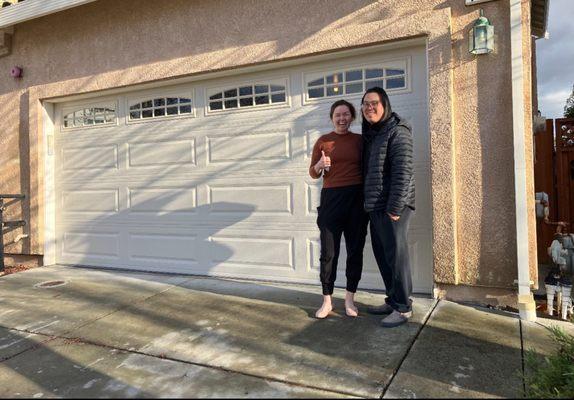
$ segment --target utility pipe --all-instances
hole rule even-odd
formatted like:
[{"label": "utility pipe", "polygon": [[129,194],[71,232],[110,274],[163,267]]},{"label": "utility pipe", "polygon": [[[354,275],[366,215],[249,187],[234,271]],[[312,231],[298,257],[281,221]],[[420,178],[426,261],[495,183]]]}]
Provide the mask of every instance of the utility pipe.
[{"label": "utility pipe", "polygon": [[530,287],[529,254],[528,216],[527,197],[526,161],[524,91],[524,71],[522,47],[523,43],[523,24],[521,0],[509,0],[510,8],[512,87],[513,129],[514,154],[516,225],[517,260],[518,272],[518,303],[520,319],[531,321],[536,321],[536,307]]}]

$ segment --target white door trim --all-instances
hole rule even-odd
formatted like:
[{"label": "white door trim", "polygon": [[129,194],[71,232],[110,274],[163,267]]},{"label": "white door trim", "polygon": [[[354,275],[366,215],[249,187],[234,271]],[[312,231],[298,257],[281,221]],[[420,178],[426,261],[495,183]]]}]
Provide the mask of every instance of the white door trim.
[{"label": "white door trim", "polygon": [[56,222],[55,185],[55,140],[54,136],[55,124],[55,107],[53,103],[49,102],[42,102],[43,140],[44,172],[44,265],[52,265],[56,263]]}]

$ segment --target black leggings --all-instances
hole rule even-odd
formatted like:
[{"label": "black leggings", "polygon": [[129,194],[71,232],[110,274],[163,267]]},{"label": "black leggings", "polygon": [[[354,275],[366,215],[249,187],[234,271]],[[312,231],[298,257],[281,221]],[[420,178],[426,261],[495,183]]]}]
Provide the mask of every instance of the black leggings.
[{"label": "black leggings", "polygon": [[347,254],[346,267],[347,284],[346,289],[350,292],[356,292],[361,277],[363,264],[363,250],[367,233],[368,217],[363,208],[363,190],[362,185],[349,186],[332,188],[323,188],[321,192],[321,198],[317,221],[320,232],[321,253],[320,258],[320,278],[324,295],[329,295],[333,293],[340,248],[342,234],[344,234]]}]

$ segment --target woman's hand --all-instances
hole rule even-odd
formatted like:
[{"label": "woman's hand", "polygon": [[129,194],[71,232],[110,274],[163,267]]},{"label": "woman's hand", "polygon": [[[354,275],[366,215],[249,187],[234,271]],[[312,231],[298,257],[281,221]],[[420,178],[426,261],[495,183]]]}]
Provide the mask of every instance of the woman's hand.
[{"label": "woman's hand", "polygon": [[315,164],[314,168],[317,173],[322,173],[320,172],[324,170],[328,171],[331,165],[331,161],[330,157],[326,156],[324,152],[325,151],[321,151],[322,155],[319,161]]}]

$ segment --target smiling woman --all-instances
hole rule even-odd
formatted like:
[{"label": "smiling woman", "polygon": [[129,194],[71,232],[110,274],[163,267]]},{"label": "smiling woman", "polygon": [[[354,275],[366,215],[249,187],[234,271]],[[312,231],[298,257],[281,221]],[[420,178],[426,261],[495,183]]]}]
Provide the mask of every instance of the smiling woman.
[{"label": "smiling woman", "polygon": [[355,317],[359,314],[354,302],[354,296],[362,273],[363,263],[363,255],[367,226],[367,216],[363,209],[363,194],[361,164],[361,136],[349,131],[350,125],[356,117],[356,111],[352,104],[344,100],[339,100],[332,104],[330,111],[330,118],[335,130],[320,137],[314,146],[309,173],[312,178],[317,179],[323,175],[323,185],[317,221],[320,232],[321,253],[320,258],[320,278],[323,289],[323,304],[314,316],[325,319],[332,310],[332,294],[333,294],[342,235],[345,235],[347,255],[346,275],[347,279],[345,302],[345,309],[348,316]]},{"label": "smiling woman", "polygon": [[409,223],[415,208],[415,193],[413,159],[413,138],[409,124],[392,111],[389,97],[383,88],[375,87],[366,91],[362,99],[364,160],[365,209],[368,211],[373,251],[387,291],[387,298],[382,306],[369,308],[371,314],[389,315],[380,323],[384,327],[395,327],[407,322],[412,315],[412,282],[408,238]]}]

